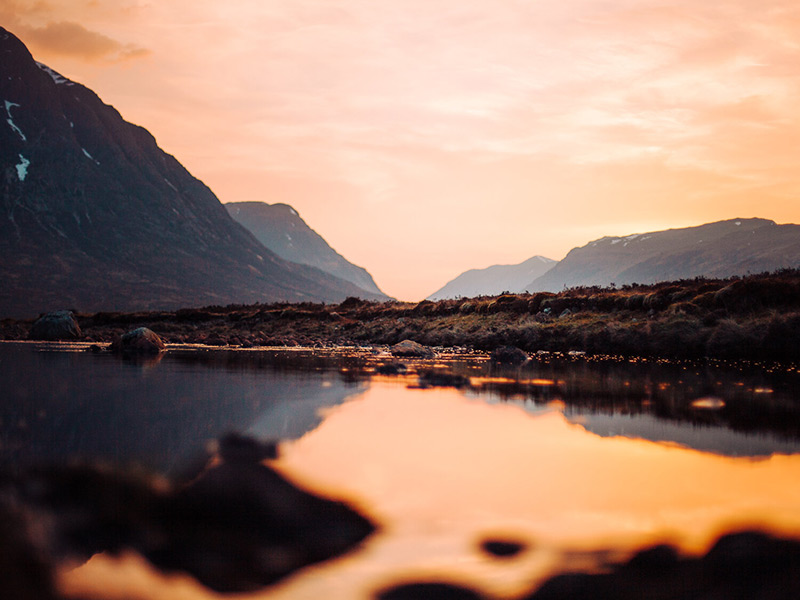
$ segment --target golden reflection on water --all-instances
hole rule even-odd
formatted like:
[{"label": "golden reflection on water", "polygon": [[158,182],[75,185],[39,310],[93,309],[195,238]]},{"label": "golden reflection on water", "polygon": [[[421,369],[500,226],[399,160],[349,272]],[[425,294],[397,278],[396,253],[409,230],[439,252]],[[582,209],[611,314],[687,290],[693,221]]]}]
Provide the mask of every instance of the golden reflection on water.
[{"label": "golden reflection on water", "polygon": [[[753,526],[800,537],[800,456],[775,455],[759,460],[723,457],[670,445],[619,437],[601,438],[566,420],[556,407],[533,416],[516,406],[470,399],[454,389],[411,390],[379,379],[362,395],[328,411],[321,425],[298,440],[284,443],[276,467],[297,483],[312,490],[348,499],[383,527],[355,554],[301,571],[277,587],[242,597],[279,599],[318,598],[364,598],[387,584],[416,577],[462,582],[491,593],[510,596],[526,590],[557,567],[565,552],[613,547],[626,549],[661,541],[680,544],[688,552],[702,552],[720,532],[734,527]],[[478,543],[490,536],[526,541],[530,548],[517,559],[501,561],[480,553]],[[76,590],[110,559],[101,558],[69,574],[65,580]],[[184,585],[180,598],[211,598],[215,595]]]},{"label": "golden reflection on water", "polygon": [[[800,456],[775,456],[762,460],[723,457],[670,445],[619,437],[602,439],[567,421],[559,409],[532,416],[512,404],[491,405],[450,390],[413,391],[379,383],[361,397],[333,409],[320,427],[298,440],[284,445],[279,467],[299,483],[351,499],[386,526],[386,532],[374,540],[363,559],[396,561],[389,571],[473,580],[476,575],[488,591],[511,593],[528,584],[531,576],[552,565],[559,550],[631,547],[661,541],[679,542],[688,551],[702,551],[723,528],[753,525],[800,536]],[[521,569],[478,557],[474,547],[481,538],[501,531],[534,544]],[[438,546],[439,555],[422,549]]]}]

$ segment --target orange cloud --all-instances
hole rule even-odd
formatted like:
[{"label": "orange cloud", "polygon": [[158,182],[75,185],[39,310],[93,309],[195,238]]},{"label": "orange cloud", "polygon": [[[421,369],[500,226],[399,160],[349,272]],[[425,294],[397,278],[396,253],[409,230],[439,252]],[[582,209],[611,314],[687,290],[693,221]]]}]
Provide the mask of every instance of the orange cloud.
[{"label": "orange cloud", "polygon": [[138,58],[150,54],[150,50],[130,44],[123,44],[101,33],[89,30],[81,24],[67,21],[49,23],[43,27],[35,27],[25,26],[20,28],[20,34],[33,48],[52,54],[83,59],[88,61],[103,60],[117,61]]},{"label": "orange cloud", "polygon": [[[800,7],[795,0],[741,0],[703,4],[688,0],[573,0],[563,3],[510,0],[357,0],[284,2],[196,0],[45,0],[0,0],[0,20],[56,70],[91,87],[128,119],[143,126],[224,201],[259,200],[290,203],[343,255],[370,270],[388,293],[406,299],[421,299],[463,270],[540,255],[559,259],[571,248],[603,235],[619,235],[749,215],[800,223],[800,179],[796,172],[800,83],[796,40],[800,38]],[[149,51],[156,60],[131,61]]]}]

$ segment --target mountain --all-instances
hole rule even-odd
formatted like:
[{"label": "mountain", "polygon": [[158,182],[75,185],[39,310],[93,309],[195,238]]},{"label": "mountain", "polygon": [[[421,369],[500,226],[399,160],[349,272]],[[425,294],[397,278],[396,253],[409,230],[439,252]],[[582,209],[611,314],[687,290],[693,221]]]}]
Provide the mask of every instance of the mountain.
[{"label": "mountain", "polygon": [[364,290],[374,294],[384,294],[376,285],[371,275],[363,268],[352,264],[339,254],[315,231],[307,225],[294,208],[286,204],[278,203],[272,205],[262,202],[232,202],[224,205],[231,217],[250,231],[262,244],[285,260],[316,267],[339,278],[352,283]]},{"label": "mountain", "polygon": [[127,122],[91,90],[34,61],[23,42],[0,27],[0,209],[0,316],[24,317],[60,307],[87,311],[173,308],[198,305],[279,301],[339,301],[348,296],[383,298],[313,267],[285,261],[259,243],[251,233],[233,220],[211,190],[193,176],[173,157],[160,149],[149,131]]},{"label": "mountain", "polygon": [[514,292],[520,292],[524,290],[527,283],[544,274],[556,264],[554,260],[541,256],[535,256],[519,264],[513,265],[496,265],[481,269],[474,269],[466,271],[429,296],[427,300],[438,300],[450,298],[497,295],[505,291]]},{"label": "mountain", "polygon": [[779,225],[773,221],[759,218],[725,220],[693,227],[660,231],[616,237],[604,237],[569,252],[566,257],[545,274],[531,281],[524,289],[531,291],[558,291],[569,287],[639,283],[644,284],[702,276],[718,278],[777,270],[781,268],[800,267],[800,225],[789,224]]}]

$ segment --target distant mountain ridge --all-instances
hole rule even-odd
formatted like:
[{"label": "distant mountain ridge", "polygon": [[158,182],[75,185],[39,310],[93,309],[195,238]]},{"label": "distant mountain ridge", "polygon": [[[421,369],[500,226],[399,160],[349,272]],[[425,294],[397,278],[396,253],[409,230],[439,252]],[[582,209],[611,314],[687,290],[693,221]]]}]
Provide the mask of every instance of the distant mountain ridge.
[{"label": "distant mountain ridge", "polygon": [[86,311],[158,309],[200,305],[278,301],[313,301],[338,302],[350,295],[379,300],[385,298],[315,268],[283,260],[258,242],[252,234],[232,219],[214,194],[171,156],[159,148],[151,133],[125,121],[114,108],[105,104],[91,90],[34,61],[23,42],[0,27],[0,207],[0,316],[33,316],[42,311],[68,307]]},{"label": "distant mountain ridge", "polygon": [[534,279],[523,288],[530,292],[541,291],[557,292],[565,288],[581,286],[604,286],[637,283],[645,284],[698,277],[722,278],[750,273],[759,273],[800,266],[800,225],[789,224],[779,225],[770,220],[758,218],[737,218],[697,226],[616,237],[604,237],[570,251],[567,256],[546,273]]},{"label": "distant mountain ridge", "polygon": [[474,269],[466,271],[429,296],[427,300],[437,300],[462,297],[471,297],[497,295],[505,291],[512,292],[520,292],[524,290],[526,283],[544,274],[556,264],[555,260],[536,255],[521,263],[513,265],[496,265],[481,269]]},{"label": "distant mountain ridge", "polygon": [[251,202],[234,202],[223,204],[231,217],[250,231],[262,244],[285,260],[316,267],[339,278],[352,283],[364,290],[374,294],[383,295],[371,276],[366,270],[351,263],[332,248],[316,231],[309,227],[293,207],[282,203],[269,204],[257,201]]}]

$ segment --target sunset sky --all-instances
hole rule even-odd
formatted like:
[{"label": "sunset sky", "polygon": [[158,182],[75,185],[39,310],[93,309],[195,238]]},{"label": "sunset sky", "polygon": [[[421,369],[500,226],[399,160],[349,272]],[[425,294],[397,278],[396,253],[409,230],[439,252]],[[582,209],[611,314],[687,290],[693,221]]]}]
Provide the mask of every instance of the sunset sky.
[{"label": "sunset sky", "polygon": [[141,125],[224,202],[251,200],[288,203],[342,255],[369,270],[384,292],[404,300],[420,300],[466,269],[522,261],[538,253],[559,260],[570,249],[603,235],[621,235],[737,217],[759,216],[782,222],[800,222],[800,8],[796,0],[564,0],[34,0],[2,0],[0,23],[23,40],[38,60],[93,89],[128,120]]}]

